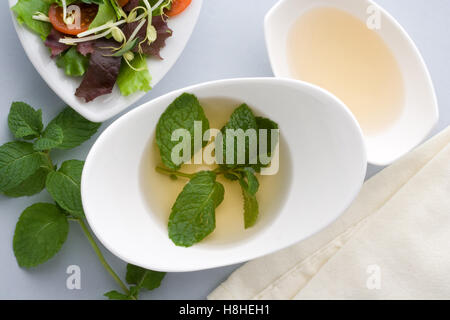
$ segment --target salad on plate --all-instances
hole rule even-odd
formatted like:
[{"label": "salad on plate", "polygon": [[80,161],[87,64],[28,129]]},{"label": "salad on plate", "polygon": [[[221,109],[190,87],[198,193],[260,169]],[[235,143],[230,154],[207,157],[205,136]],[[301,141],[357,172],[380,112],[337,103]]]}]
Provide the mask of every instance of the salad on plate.
[{"label": "salad on plate", "polygon": [[168,20],[184,11],[190,4],[192,0],[19,0],[12,8],[19,23],[25,25],[40,36],[49,50],[51,56],[68,77],[83,77],[75,95],[87,102],[91,101],[100,96],[111,93],[114,86],[117,85],[122,95],[126,96],[138,91],[150,91],[151,76],[147,66],[146,57],[161,59],[160,51],[165,45],[167,38],[172,37],[172,31],[168,25]]}]

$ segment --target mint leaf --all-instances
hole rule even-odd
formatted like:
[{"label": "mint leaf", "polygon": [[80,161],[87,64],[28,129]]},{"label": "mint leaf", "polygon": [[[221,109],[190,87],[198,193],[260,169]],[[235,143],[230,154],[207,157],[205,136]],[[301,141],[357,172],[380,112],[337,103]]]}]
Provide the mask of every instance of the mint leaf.
[{"label": "mint leaf", "polygon": [[249,137],[245,139],[245,164],[238,164],[238,148],[237,137],[233,137],[234,145],[234,156],[233,163],[228,163],[226,155],[227,151],[226,144],[227,146],[227,139],[231,139],[227,133],[227,130],[236,130],[241,129],[245,132],[250,129],[254,130],[257,139],[257,129],[258,129],[255,117],[253,113],[250,109],[246,104],[243,104],[234,110],[229,120],[226,125],[222,128],[223,140],[223,162],[226,167],[233,168],[238,166],[247,165],[254,161],[250,158],[250,144]]},{"label": "mint leaf", "polygon": [[[267,130],[267,147],[268,155],[270,155],[273,151],[276,145],[272,146],[272,134],[271,130],[275,129],[279,129],[279,127],[277,123],[267,118],[261,117],[256,117],[257,127],[258,125],[258,130],[264,129]],[[276,141],[277,141],[278,144],[278,138]],[[258,137],[259,139],[259,134]]]},{"label": "mint leaf", "polygon": [[153,290],[159,287],[162,281],[166,274],[167,273],[154,271],[146,269],[128,263],[127,268],[126,280],[128,284],[134,284],[138,289],[143,288],[149,290]]},{"label": "mint leaf", "polygon": [[17,186],[8,190],[4,191],[4,194],[9,197],[15,197],[30,196],[36,194],[40,192],[44,189],[45,185],[46,178],[49,172],[49,168],[39,168],[36,172]]},{"label": "mint leaf", "polygon": [[88,67],[89,63],[89,59],[78,52],[75,45],[68,50],[64,53],[59,56],[56,61],[57,66],[63,69],[66,75],[74,77],[78,77],[84,75]]},{"label": "mint leaf", "polygon": [[45,262],[54,256],[61,248],[67,237],[69,227],[67,219],[57,206],[47,203],[38,203],[29,207],[22,213],[16,226],[13,242],[13,249],[19,266],[24,267],[33,267]]},{"label": "mint leaf", "polygon": [[240,180],[239,179],[239,177],[234,174],[228,173],[224,173],[224,177],[229,180],[234,181]]},{"label": "mint leaf", "polygon": [[193,178],[187,183],[177,198],[170,215],[169,220],[169,236],[176,245],[181,246],[188,247],[200,241],[212,232],[215,228],[215,208],[219,206],[224,197],[224,188],[221,183],[216,182],[216,174],[210,171],[202,171],[195,174]]},{"label": "mint leaf", "polygon": [[45,130],[41,138],[38,139],[34,144],[33,148],[38,151],[50,150],[60,145],[63,141],[64,136],[63,134],[63,130],[57,125],[53,123],[54,124],[49,124]]},{"label": "mint leaf", "polygon": [[38,34],[44,40],[46,39],[52,28],[50,23],[39,21],[32,18],[33,15],[37,12],[47,14],[52,1],[46,0],[18,0],[17,4],[12,7],[11,10],[16,13],[17,20],[20,24],[24,24],[30,29]]},{"label": "mint leaf", "polygon": [[[165,166],[173,170],[178,170],[181,166],[181,164],[175,164],[171,158],[172,150],[180,141],[171,141],[172,133],[178,129],[185,129],[190,133],[191,137],[190,146],[191,144],[191,158],[197,150],[194,149],[194,121],[202,121],[202,136],[209,128],[209,122],[204,113],[203,109],[198,100],[193,94],[184,93],[171,104],[168,107],[161,116],[157,125],[156,132],[156,141],[160,151],[161,158]],[[207,142],[203,141],[203,146],[205,146]]]},{"label": "mint leaf", "polygon": [[18,139],[32,139],[37,138],[40,134],[43,128],[42,119],[42,110],[35,110],[30,106],[23,102],[13,102],[8,116],[8,125],[13,135]]},{"label": "mint leaf", "polygon": [[130,63],[135,69],[144,69],[140,71],[133,70],[123,59],[121,65],[117,81],[118,86],[122,95],[127,96],[134,93],[138,91],[144,91],[146,92],[152,89],[150,85],[151,77],[147,67],[147,63],[145,57],[136,56]]},{"label": "mint leaf", "polygon": [[259,188],[259,183],[255,175],[255,171],[253,168],[247,167],[243,169],[243,171],[247,180],[247,183],[248,191],[250,194],[255,195]]},{"label": "mint leaf", "polygon": [[47,190],[59,206],[74,216],[78,218],[84,217],[84,213],[82,205],[80,188],[82,171],[85,162],[76,160],[70,160],[64,162],[59,170],[50,172],[48,176],[47,175],[46,186]]},{"label": "mint leaf", "polygon": [[129,296],[119,292],[115,290],[113,290],[104,294],[104,296],[108,297],[111,300],[132,300]]},{"label": "mint leaf", "polygon": [[63,142],[55,148],[62,149],[70,149],[78,146],[89,139],[93,135],[96,133],[101,124],[92,122],[84,118],[71,108],[66,107],[57,117],[50,122],[49,127],[53,125],[58,125],[62,129],[63,135]]},{"label": "mint leaf", "polygon": [[30,143],[18,141],[13,141],[0,146],[0,192],[4,192],[16,188],[38,171],[41,168],[48,168],[49,166],[44,154],[33,150],[33,145]]},{"label": "mint leaf", "polygon": [[252,227],[256,223],[259,213],[259,207],[254,193],[252,193],[250,189],[248,184],[242,179],[240,181],[244,202],[244,224],[246,229]]},{"label": "mint leaf", "polygon": [[[258,135],[258,152],[263,152],[261,151],[267,152],[267,156],[270,158],[272,157],[272,153],[275,149],[276,146],[279,142],[279,137],[277,133],[276,139],[276,143],[272,146],[272,131],[270,130],[276,129],[280,129],[277,123],[267,118],[261,117],[256,117],[257,127],[258,125],[258,130],[267,130],[267,139],[265,149],[261,144],[259,134]],[[266,166],[269,164],[263,165],[258,158],[258,163],[251,166],[255,169],[255,170],[259,172],[261,168]],[[260,150],[261,147],[265,150]]]}]

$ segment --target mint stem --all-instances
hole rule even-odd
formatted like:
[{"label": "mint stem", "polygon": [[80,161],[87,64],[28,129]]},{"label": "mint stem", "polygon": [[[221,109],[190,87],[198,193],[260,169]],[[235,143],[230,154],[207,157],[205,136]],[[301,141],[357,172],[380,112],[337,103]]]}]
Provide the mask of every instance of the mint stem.
[{"label": "mint stem", "polygon": [[44,151],[43,154],[45,155],[49,168],[47,168],[51,171],[54,171],[55,169],[55,167],[50,156],[49,151]]},{"label": "mint stem", "polygon": [[234,176],[239,179],[240,177],[238,173],[241,170],[237,168],[233,169],[228,169],[224,170],[226,169],[219,167],[213,170],[213,172],[217,175],[225,174],[229,174]]},{"label": "mint stem", "polygon": [[169,169],[158,166],[155,169],[157,172],[168,175],[173,175],[186,178],[191,178],[195,175],[191,174],[185,173]]},{"label": "mint stem", "polygon": [[113,278],[119,285],[125,293],[125,294],[129,295],[130,293],[129,289],[127,287],[118,276],[107,262],[104,257],[98,246],[92,236],[84,221],[81,219],[76,219],[76,220],[80,225],[83,231],[91,245],[98,257],[103,266]]}]

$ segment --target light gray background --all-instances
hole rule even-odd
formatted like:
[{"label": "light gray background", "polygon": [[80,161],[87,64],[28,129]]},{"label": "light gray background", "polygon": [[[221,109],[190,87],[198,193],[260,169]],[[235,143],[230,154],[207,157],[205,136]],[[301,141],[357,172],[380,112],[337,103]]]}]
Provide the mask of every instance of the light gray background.
[{"label": "light gray background", "polygon": [[[161,82],[135,106],[178,88],[210,80],[236,77],[259,76],[272,76],[263,37],[263,16],[277,0],[204,0],[204,5],[197,25],[191,39],[177,63]],[[68,238],[62,249],[53,259],[41,266],[28,270],[18,268],[12,249],[12,241],[15,225],[20,214],[27,206],[39,201],[50,201],[48,194],[44,193],[30,198],[11,199],[0,195],[0,299],[101,299],[103,293],[113,289],[118,289],[116,284],[104,270],[77,224],[72,224]],[[435,85],[441,112],[440,121],[433,134],[438,132],[450,124],[450,67],[449,62],[450,42],[450,0],[378,0],[379,4],[389,11],[404,27],[418,46],[429,68]],[[35,107],[43,109],[44,120],[48,121],[60,111],[64,104],[46,85],[27,58],[14,31],[6,1],[2,1],[0,12],[0,21],[2,33],[2,48],[0,52],[0,145],[12,139],[7,126],[7,116],[11,101],[25,101]],[[141,298],[154,299],[204,299],[210,291],[229,276],[238,266],[231,266],[201,272],[168,274],[159,289],[143,294]],[[80,265],[82,274],[82,290],[66,290],[66,267],[73,264]],[[54,152],[55,162],[66,159],[84,159],[97,136],[73,151],[62,153]],[[125,263],[103,249],[107,259],[120,276],[125,276]],[[368,177],[381,168],[369,166]],[[100,131],[106,128],[112,121],[103,125]]]}]

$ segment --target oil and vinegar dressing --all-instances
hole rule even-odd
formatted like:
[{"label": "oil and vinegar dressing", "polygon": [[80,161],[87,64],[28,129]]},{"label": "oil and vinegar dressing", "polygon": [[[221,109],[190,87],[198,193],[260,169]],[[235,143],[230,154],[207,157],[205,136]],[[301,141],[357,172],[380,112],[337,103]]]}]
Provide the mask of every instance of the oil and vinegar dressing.
[{"label": "oil and vinegar dressing", "polygon": [[289,67],[294,78],[313,83],[331,92],[343,101],[356,117],[363,131],[367,135],[376,134],[392,125],[401,115],[404,104],[404,87],[403,78],[397,61],[385,42],[375,31],[368,28],[366,23],[348,13],[335,8],[321,7],[306,12],[295,22],[289,33],[287,47]]},{"label": "oil and vinegar dressing", "polygon": [[[213,233],[204,239],[200,244],[211,245],[220,245],[232,243],[240,240],[252,234],[253,229],[262,227],[273,221],[286,196],[289,183],[289,171],[290,161],[287,148],[282,137],[282,130],[280,138],[279,172],[274,175],[257,176],[260,186],[256,196],[259,204],[259,217],[255,226],[245,230],[244,225],[243,200],[241,188],[238,182],[225,179],[222,174],[217,176],[217,181],[223,184],[225,191],[224,200],[216,210],[216,228]],[[181,178],[174,180],[167,176],[155,171],[155,167],[162,164],[154,136],[149,143],[141,164],[142,177],[141,184],[148,205],[153,213],[161,223],[162,228],[167,232],[167,226],[172,206],[188,180]],[[210,128],[221,129],[229,119],[231,114],[242,102],[221,98],[200,99],[201,104],[210,123]],[[194,164],[184,164],[180,170],[189,174],[203,170],[213,170],[218,165]],[[250,106],[256,115],[260,115],[254,109]]]}]

